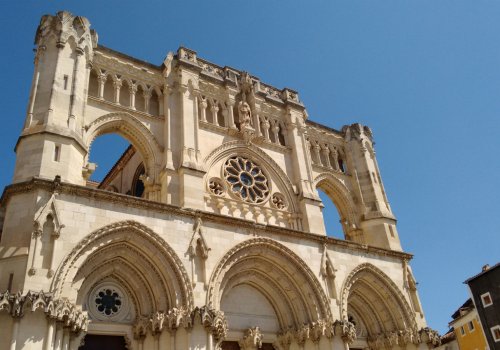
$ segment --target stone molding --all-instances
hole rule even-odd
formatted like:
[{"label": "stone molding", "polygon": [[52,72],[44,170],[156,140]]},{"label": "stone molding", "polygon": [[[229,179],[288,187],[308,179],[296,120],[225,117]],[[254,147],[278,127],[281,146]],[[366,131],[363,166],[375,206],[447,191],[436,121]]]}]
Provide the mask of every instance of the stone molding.
[{"label": "stone molding", "polygon": [[396,284],[382,271],[375,266],[369,263],[363,263],[354,268],[346,278],[341,289],[341,295],[340,306],[341,314],[344,319],[348,319],[348,300],[353,284],[359,279],[358,275],[364,271],[367,271],[373,274],[384,283],[392,294],[392,295],[404,316],[404,320],[402,320],[410,329],[417,330],[417,324],[415,318],[415,314],[412,310],[406,299]]},{"label": "stone molding", "polygon": [[381,333],[380,334],[368,337],[367,341],[371,349],[380,349],[393,348],[399,346],[400,348],[404,348],[410,344],[418,345],[421,344],[426,344],[430,347],[440,346],[441,342],[438,332],[427,327],[419,330],[419,331],[407,329]]},{"label": "stone molding", "polygon": [[202,325],[214,338],[216,345],[218,345],[226,338],[228,330],[227,322],[223,311],[213,309],[208,306],[203,306],[188,310],[184,308],[173,308],[166,312],[156,312],[149,316],[145,316],[139,317],[133,327],[135,337],[140,338],[145,336],[149,333],[154,334],[160,333],[164,331],[174,332],[180,328],[190,329],[197,324]]},{"label": "stone molding", "polygon": [[[319,319],[332,319],[331,310],[329,304],[329,300],[314,273],[309,269],[304,261],[292,251],[282,244],[274,240],[261,237],[263,238],[255,238],[246,240],[238,244],[229,250],[219,262],[217,266],[214,268],[207,293],[207,303],[216,307],[220,304],[220,287],[228,271],[240,261],[246,259],[256,251],[261,252],[266,250],[271,250],[273,254],[276,254],[286,261],[291,263],[293,267],[307,283],[310,287],[308,298],[314,299],[309,307],[315,306],[316,310],[308,310],[313,314],[317,314]],[[295,280],[288,280],[291,282],[298,282]]]},{"label": "stone molding", "polygon": [[[252,221],[199,210],[195,210],[126,195],[98,189],[66,183],[60,183],[59,188],[60,195],[79,196],[86,198],[92,198],[129,207],[155,211],[161,213],[167,213],[190,218],[194,218],[198,216],[206,222],[215,222],[250,229],[254,231],[259,231],[313,241],[329,245],[341,247],[366,254],[370,254],[378,256],[388,256],[404,260],[412,260],[413,254],[376,247],[317,234],[270,225],[257,224]],[[38,189],[52,192],[54,187],[54,181],[35,177],[28,181],[16,183],[6,187],[0,199],[0,206],[5,206],[10,198],[14,195],[31,192]]]},{"label": "stone molding", "polygon": [[189,282],[190,280],[182,262],[175,252],[163,238],[147,227],[137,222],[129,220],[130,221],[122,221],[107,225],[91,233],[77,243],[64,259],[56,273],[51,286],[51,290],[56,296],[62,293],[65,285],[71,283],[72,277],[80,266],[75,265],[84,254],[84,250],[90,247],[102,238],[121,231],[126,230],[134,231],[150,241],[153,245],[157,246],[169,262],[176,279],[177,285],[179,287],[183,306],[189,308],[193,306],[193,292]]},{"label": "stone molding", "polygon": [[7,291],[0,294],[0,312],[5,311],[15,318],[21,318],[28,312],[33,312],[40,310],[46,314],[47,318],[61,322],[64,326],[68,328],[73,332],[78,333],[87,329],[88,321],[87,313],[83,311],[78,307],[64,298],[54,298],[53,293],[46,293],[42,291],[38,292],[28,291],[25,295],[21,292],[14,294]]}]

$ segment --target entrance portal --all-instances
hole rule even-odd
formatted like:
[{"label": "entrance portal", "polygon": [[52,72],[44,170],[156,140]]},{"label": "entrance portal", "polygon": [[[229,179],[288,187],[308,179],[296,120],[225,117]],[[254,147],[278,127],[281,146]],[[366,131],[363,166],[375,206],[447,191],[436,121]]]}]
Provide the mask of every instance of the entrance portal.
[{"label": "entrance portal", "polygon": [[123,336],[115,336],[101,335],[89,334],[85,336],[84,345],[79,348],[79,350],[126,350],[126,345],[125,340]]}]

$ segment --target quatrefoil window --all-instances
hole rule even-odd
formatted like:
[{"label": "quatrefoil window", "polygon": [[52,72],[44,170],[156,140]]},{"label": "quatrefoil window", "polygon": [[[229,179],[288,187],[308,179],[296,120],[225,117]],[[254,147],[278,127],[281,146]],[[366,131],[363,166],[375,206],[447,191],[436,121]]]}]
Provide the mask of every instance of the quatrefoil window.
[{"label": "quatrefoil window", "polygon": [[259,166],[250,160],[239,156],[235,156],[227,160],[224,166],[224,176],[229,185],[232,192],[234,194],[245,201],[253,203],[261,203],[269,196],[269,188],[268,181],[266,177]]},{"label": "quatrefoil window", "polygon": [[102,314],[106,316],[111,316],[119,312],[120,308],[121,310],[122,302],[121,297],[117,291],[111,288],[101,288],[95,297],[95,304],[98,311]]}]

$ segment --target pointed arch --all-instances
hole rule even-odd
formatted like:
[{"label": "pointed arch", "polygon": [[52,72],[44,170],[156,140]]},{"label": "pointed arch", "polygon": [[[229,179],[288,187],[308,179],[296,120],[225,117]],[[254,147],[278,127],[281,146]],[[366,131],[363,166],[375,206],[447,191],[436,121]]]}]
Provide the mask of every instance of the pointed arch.
[{"label": "pointed arch", "polygon": [[161,156],[163,149],[157,141],[155,137],[149,129],[139,120],[130,114],[125,112],[116,112],[100,116],[85,127],[84,142],[90,152],[92,142],[98,136],[109,133],[117,133],[125,138],[133,144],[143,157],[148,176],[157,179],[161,161]]},{"label": "pointed arch", "polygon": [[366,328],[369,336],[373,337],[383,333],[404,330],[408,329],[416,332],[417,330],[415,315],[404,296],[398,287],[385,273],[375,266],[369,263],[363,263],[352,270],[343,285],[341,296],[341,315],[344,320],[348,320],[351,308],[360,317],[362,322]]},{"label": "pointed arch", "polygon": [[282,330],[320,320],[331,320],[332,317],[328,299],[317,278],[304,261],[287,247],[269,238],[253,238],[238,244],[227,252],[217,265],[212,274],[207,294],[207,304],[212,305],[216,309],[220,309],[222,299],[231,289],[240,285],[247,285],[253,287],[266,297],[274,309],[280,326]]},{"label": "pointed arch", "polygon": [[245,156],[255,160],[271,177],[273,181],[277,183],[279,187],[283,188],[285,193],[283,193],[288,203],[290,203],[290,211],[294,213],[299,212],[293,185],[289,178],[280,165],[279,165],[266,153],[258,147],[252,144],[248,144],[238,140],[225,143],[212,151],[204,160],[204,169],[208,174],[210,169],[218,162],[223,159],[236,155]]},{"label": "pointed arch", "polygon": [[145,297],[149,295],[150,302],[143,301],[143,305],[150,305],[139,309],[147,312],[154,308],[165,311],[173,307],[191,309],[194,304],[193,295],[188,275],[180,259],[175,252],[164,239],[147,227],[135,221],[122,221],[105,226],[91,233],[79,242],[61,263],[52,282],[51,291],[57,297],[64,297],[74,302],[78,299],[78,292],[81,286],[95,277],[100,270],[107,272],[99,275],[105,277],[110,276],[128,281],[125,287],[144,289]]},{"label": "pointed arch", "polygon": [[313,180],[314,188],[319,188],[325,192],[334,204],[338,211],[346,237],[350,231],[359,227],[359,217],[356,213],[356,204],[352,193],[341,180],[331,173],[322,173]]}]

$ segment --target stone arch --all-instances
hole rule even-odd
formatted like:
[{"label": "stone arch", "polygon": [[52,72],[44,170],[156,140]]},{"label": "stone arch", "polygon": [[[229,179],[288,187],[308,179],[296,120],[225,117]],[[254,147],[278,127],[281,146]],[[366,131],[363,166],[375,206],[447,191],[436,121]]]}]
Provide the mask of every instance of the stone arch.
[{"label": "stone arch", "polygon": [[317,278],[304,261],[287,247],[269,238],[255,238],[241,242],[227,252],[217,265],[212,274],[207,293],[207,304],[218,310],[221,308],[221,302],[225,294],[238,285],[250,285],[266,297],[273,307],[282,331],[292,327],[297,328],[303,325],[320,320],[332,320],[331,312],[328,299]]},{"label": "stone arch", "polygon": [[370,337],[374,337],[379,334],[384,333],[407,330],[417,332],[417,326],[414,313],[400,290],[394,282],[380,269],[369,263],[363,263],[352,270],[343,284],[341,298],[341,315],[344,320],[349,320],[349,309],[353,309],[358,316],[362,318],[362,321]]},{"label": "stone arch", "polygon": [[144,288],[144,296],[135,298],[142,298],[142,306],[138,309],[147,313],[153,311],[165,311],[174,307],[190,309],[194,306],[193,294],[188,275],[179,257],[163,238],[147,227],[135,221],[123,221],[107,225],[93,232],[80,241],[65,258],[60,265],[52,281],[51,292],[57,297],[64,297],[73,302],[79,300],[79,289],[87,282],[91,285],[93,280],[112,275],[117,278],[128,281],[125,287],[136,288]]},{"label": "stone arch", "polygon": [[314,188],[318,188],[324,191],[338,210],[344,233],[348,236],[349,232],[358,228],[359,224],[359,218],[356,212],[356,205],[352,194],[342,181],[332,174],[330,173],[322,173],[316,177],[313,182]]},{"label": "stone arch", "polygon": [[101,135],[109,133],[116,133],[122,136],[132,143],[142,156],[147,170],[147,175],[153,179],[157,179],[161,161],[161,155],[163,150],[150,130],[139,120],[130,114],[125,112],[116,112],[107,114],[97,118],[85,127],[84,141],[90,153],[91,145],[95,138]]},{"label": "stone arch", "polygon": [[[225,143],[214,150],[204,159],[204,170],[208,173],[211,168],[219,161],[222,159],[237,155],[247,156],[257,161],[266,173],[270,174],[273,180],[286,191],[283,194],[290,205],[290,211],[294,213],[299,211],[292,183],[285,172],[282,169],[270,156],[259,148],[252,144],[249,145],[242,141],[231,141],[226,143]],[[204,182],[208,181],[207,177]]]}]

